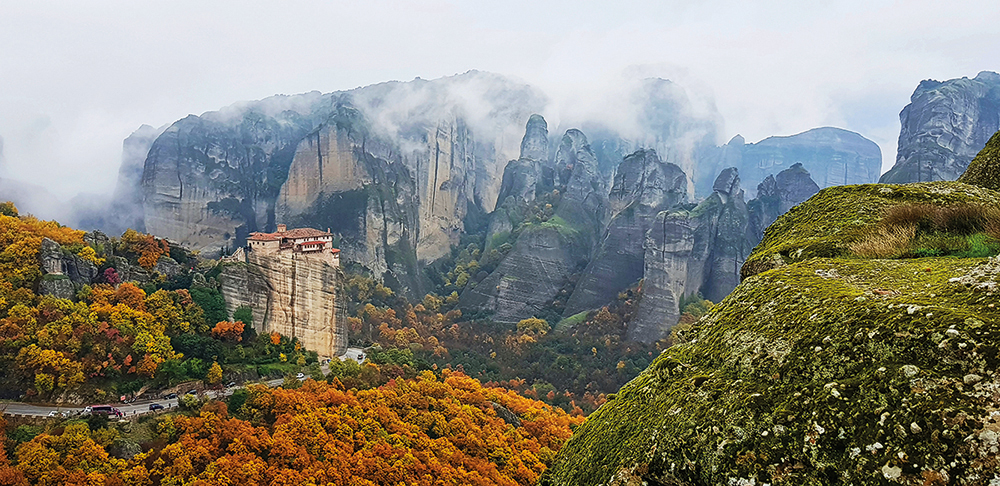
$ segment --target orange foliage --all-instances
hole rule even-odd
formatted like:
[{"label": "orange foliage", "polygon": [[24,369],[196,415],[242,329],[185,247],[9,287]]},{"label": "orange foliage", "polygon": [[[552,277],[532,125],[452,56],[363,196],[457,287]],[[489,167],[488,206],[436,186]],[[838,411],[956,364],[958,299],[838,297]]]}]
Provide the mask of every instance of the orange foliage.
[{"label": "orange foliage", "polygon": [[[228,410],[221,402],[208,402],[197,416],[167,416],[156,426],[161,434],[152,449],[127,462],[108,455],[101,431],[90,432],[84,424],[68,426],[61,434],[43,434],[17,448],[15,465],[0,469],[0,480],[24,478],[30,482],[108,484],[121,481],[127,484],[256,484],[417,485],[533,485],[583,419],[501,388],[488,388],[461,373],[444,371],[440,377],[425,371],[414,379],[396,379],[381,387],[367,390],[345,390],[336,379],[332,384],[308,380],[296,391],[253,386],[240,410]],[[519,418],[519,426],[505,422],[496,411],[504,409]]]},{"label": "orange foliage", "polygon": [[223,321],[219,321],[211,331],[212,336],[220,339],[238,342],[242,341],[242,334],[244,330],[244,323],[240,321],[233,322]]},{"label": "orange foliage", "polygon": [[157,240],[153,235],[143,234],[129,228],[121,237],[121,242],[125,250],[137,255],[139,264],[148,270],[156,266],[160,256],[169,255],[169,244],[164,240]]}]

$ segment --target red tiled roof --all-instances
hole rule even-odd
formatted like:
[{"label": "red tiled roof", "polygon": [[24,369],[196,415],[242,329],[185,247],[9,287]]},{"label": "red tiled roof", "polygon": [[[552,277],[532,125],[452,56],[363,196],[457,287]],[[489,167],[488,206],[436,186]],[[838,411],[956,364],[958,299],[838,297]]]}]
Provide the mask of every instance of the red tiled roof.
[{"label": "red tiled roof", "polygon": [[331,251],[333,253],[338,253],[342,250],[336,248],[332,248]]},{"label": "red tiled roof", "polygon": [[310,241],[308,242],[304,242],[299,244],[303,246],[312,245],[322,245],[326,243],[327,242],[321,241]]},{"label": "red tiled roof", "polygon": [[277,233],[283,238],[288,238],[292,239],[331,236],[331,233],[326,232],[310,228],[298,228],[285,231],[284,233]]},{"label": "red tiled roof", "polygon": [[277,233],[266,233],[254,232],[249,236],[248,240],[257,241],[275,241],[281,239],[281,234]]},{"label": "red tiled roof", "polygon": [[311,228],[296,228],[282,232],[268,233],[256,232],[251,234],[248,240],[257,241],[273,241],[285,238],[290,239],[311,238],[331,236],[331,233],[325,232]]}]

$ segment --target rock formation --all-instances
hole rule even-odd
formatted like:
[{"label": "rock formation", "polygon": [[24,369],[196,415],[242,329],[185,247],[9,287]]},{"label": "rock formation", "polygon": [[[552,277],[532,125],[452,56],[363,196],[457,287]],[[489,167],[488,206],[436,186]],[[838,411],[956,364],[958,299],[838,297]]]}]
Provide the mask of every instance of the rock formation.
[{"label": "rock formation", "polygon": [[935,182],[902,186],[868,185],[827,188],[778,219],[744,266],[744,281],[636,378],[612,396],[575,433],[540,480],[542,486],[663,484],[668,485],[751,484],[939,484],[987,482],[994,477],[1000,456],[993,414],[1000,406],[996,393],[1000,380],[990,361],[1000,334],[1000,321],[993,306],[1000,288],[1000,258],[863,259],[850,255],[849,245],[869,233],[887,207],[904,203],[944,205],[1000,204],[1000,192],[954,182]]},{"label": "rock formation", "polygon": [[911,96],[910,102],[900,113],[901,128],[895,166],[881,177],[880,183],[901,183],[957,179],[965,170],[969,163],[986,142],[1000,127],[1000,74],[984,71],[972,79],[967,78],[955,79],[942,82],[931,80],[922,81]]},{"label": "rock formation", "polygon": [[821,188],[839,185],[872,183],[877,181],[881,168],[881,152],[878,145],[856,133],[832,127],[822,127],[794,135],[769,137],[755,144],[745,144],[743,138],[738,136],[721,148],[716,157],[718,167],[738,167],[743,184],[755,187],[766,179],[768,175],[775,175],[799,162]]},{"label": "rock formation", "polygon": [[749,218],[747,239],[753,247],[759,242],[763,235],[764,230],[780,216],[785,213],[794,206],[803,202],[820,190],[807,171],[798,163],[780,172],[776,177],[770,175],[758,185],[757,196],[747,203]]},{"label": "rock formation", "polygon": [[700,292],[706,298],[715,302],[722,300],[739,283],[739,268],[752,247],[746,239],[748,214],[738,171],[735,167],[722,170],[715,182],[712,195],[692,209],[658,213],[645,239],[643,296],[633,321],[629,326],[627,337],[631,340],[651,342],[667,337],[679,318],[679,298]]},{"label": "rock formation", "polygon": [[608,205],[612,215],[603,235],[598,251],[587,267],[567,303],[564,315],[568,316],[606,304],[621,291],[644,277],[644,246],[646,235],[656,214],[686,200],[688,185],[686,176],[679,166],[661,161],[654,150],[640,150],[624,158],[616,172],[610,193]]},{"label": "rock formation", "polygon": [[[512,249],[489,276],[463,292],[461,304],[464,308],[493,313],[493,319],[499,322],[513,322],[554,310],[559,313],[566,301],[555,302],[558,294],[570,284],[570,279],[587,265],[597,235],[600,231],[607,200],[606,189],[601,182],[596,158],[583,133],[577,130],[569,130],[563,137],[554,159],[553,189],[548,183],[545,167],[550,164],[536,160],[546,143],[545,124],[541,117],[531,117],[522,144],[522,157],[508,164],[502,184],[505,200],[493,217],[491,225],[491,239],[509,239],[514,242]],[[540,200],[533,197],[536,192],[546,193],[546,197]],[[511,229],[508,237],[503,233],[508,222]]]},{"label": "rock formation", "polygon": [[258,333],[277,332],[299,340],[305,348],[325,357],[341,356],[347,349],[346,314],[338,297],[339,270],[326,254],[320,255],[286,251],[274,252],[248,251],[245,262],[225,264],[219,278],[227,310],[231,314],[241,307],[248,306],[253,309],[253,327]]},{"label": "rock formation", "polygon": [[[304,221],[332,228],[341,218],[329,211],[348,210],[345,255],[367,266],[379,276],[395,261],[430,261],[447,254],[462,232],[467,211],[491,212],[500,188],[501,161],[509,160],[516,150],[517,126],[545,101],[534,89],[493,74],[472,72],[439,80],[383,83],[345,92],[273,97],[182,120],[164,132],[150,150],[143,179],[148,230],[202,250],[215,250],[222,246],[239,246],[250,231],[273,230],[275,220]],[[390,201],[411,214],[393,214],[392,208],[382,208]],[[405,245],[393,245],[399,239],[408,239]]]},{"label": "rock formation", "polygon": [[967,170],[958,180],[961,182],[1000,191],[1000,130],[990,138],[985,146],[970,163]]},{"label": "rock formation", "polygon": [[693,221],[686,212],[674,213],[663,211],[657,214],[649,230],[645,235],[642,296],[633,321],[629,323],[627,337],[631,340],[645,342],[653,342],[666,337],[671,329],[678,321],[680,316],[679,301],[692,286],[688,282],[689,268],[695,243]]}]

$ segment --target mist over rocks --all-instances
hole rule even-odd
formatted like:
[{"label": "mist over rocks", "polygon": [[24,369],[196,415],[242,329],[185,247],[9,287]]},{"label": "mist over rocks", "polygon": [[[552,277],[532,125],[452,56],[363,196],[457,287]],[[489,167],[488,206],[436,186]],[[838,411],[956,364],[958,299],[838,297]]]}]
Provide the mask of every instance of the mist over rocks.
[{"label": "mist over rocks", "polygon": [[944,81],[924,80],[917,87],[910,98],[910,102],[900,113],[901,130],[899,135],[896,164],[878,180],[883,183],[899,183],[955,180],[964,173],[970,162],[1000,127],[1000,74],[984,71],[971,79],[966,77]]},{"label": "mist over rocks", "polygon": [[881,151],[877,144],[856,133],[833,127],[821,127],[794,135],[769,137],[759,142],[748,144],[738,135],[718,150],[713,161],[707,163],[716,167],[738,167],[745,186],[755,187],[770,175],[774,175],[795,164],[801,164],[811,175],[814,181],[822,188],[839,185],[873,183],[877,181],[881,167]]},{"label": "mist over rocks", "polygon": [[[815,180],[814,166],[826,184],[870,182],[880,156],[875,144],[854,133],[828,127],[748,145],[738,134],[726,145],[716,146],[722,120],[712,103],[694,99],[679,85],[664,79],[648,79],[622,87],[615,114],[561,116],[552,137],[544,113],[551,108],[545,94],[522,82],[496,74],[474,71],[434,80],[393,81],[334,93],[313,92],[241,102],[199,116],[191,115],[164,128],[141,127],[126,140],[115,199],[117,221],[93,221],[117,234],[127,224],[212,255],[240,246],[252,231],[273,231],[278,223],[331,230],[346,262],[357,264],[405,295],[418,297],[432,288],[422,268],[449,255],[462,238],[482,235],[482,254],[496,253],[492,263],[472,275],[460,291],[461,307],[505,321],[544,315],[550,321],[600,307],[653,272],[661,272],[663,284],[646,285],[647,289],[674,287],[674,304],[649,307],[649,319],[666,320],[640,339],[659,338],[677,319],[676,299],[699,292],[714,301],[723,298],[737,283],[739,264],[757,240],[761,224],[785,211],[813,188],[793,181],[782,187],[773,209],[747,205],[744,185],[758,186],[797,162]],[[688,217],[687,228],[675,231],[693,238],[670,258],[688,258],[662,264],[666,249],[649,235],[655,221],[674,221]],[[676,217],[656,219],[665,210]],[[141,190],[131,190],[138,176]],[[662,262],[645,262],[651,254]]]}]

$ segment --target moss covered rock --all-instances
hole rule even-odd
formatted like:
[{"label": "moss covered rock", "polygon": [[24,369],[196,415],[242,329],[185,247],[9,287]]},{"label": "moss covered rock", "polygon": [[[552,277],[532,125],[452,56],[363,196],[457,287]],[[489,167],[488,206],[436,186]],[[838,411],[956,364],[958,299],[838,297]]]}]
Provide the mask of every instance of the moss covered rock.
[{"label": "moss covered rock", "polygon": [[987,188],[994,190],[1000,190],[1000,130],[990,138],[985,146],[970,163],[963,175],[959,177],[958,181]]},{"label": "moss covered rock", "polygon": [[745,278],[782,265],[817,257],[841,257],[849,254],[849,246],[865,236],[879,220],[887,208],[907,203],[932,204],[943,206],[968,203],[1000,204],[1000,194],[982,187],[956,182],[939,182],[900,185],[878,184],[831,187],[822,190],[804,203],[794,207],[775,221],[766,231],[763,238],[741,269],[741,277]]},{"label": "moss covered rock", "polygon": [[882,208],[902,200],[940,204],[998,201],[994,192],[962,184],[938,182],[903,186],[853,186],[825,190],[775,223],[750,259],[776,258],[782,264],[747,277],[735,291],[681,337],[686,341],[663,352],[652,365],[597,411],[576,432],[541,480],[543,485],[774,485],[989,484],[1000,479],[1000,350],[1000,257],[989,259],[929,258],[901,260],[867,260],[843,257],[848,242],[876,220]]}]

